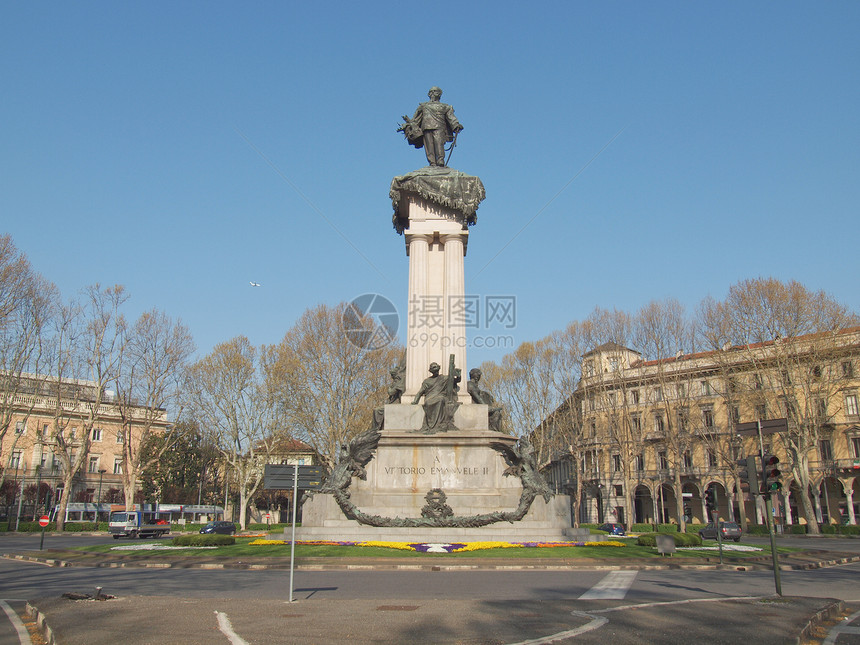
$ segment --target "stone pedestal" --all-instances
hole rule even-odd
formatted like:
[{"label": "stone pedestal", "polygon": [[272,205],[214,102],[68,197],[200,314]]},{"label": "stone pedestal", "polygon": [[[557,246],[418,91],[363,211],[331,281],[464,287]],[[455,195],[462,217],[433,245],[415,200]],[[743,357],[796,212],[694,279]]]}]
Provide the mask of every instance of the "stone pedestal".
[{"label": "stone pedestal", "polygon": [[[385,405],[385,426],[374,459],[366,466],[367,480],[353,479],[350,487],[351,501],[365,514],[393,518],[420,518],[427,502],[425,497],[431,489],[442,489],[455,516],[466,517],[516,509],[523,491],[519,477],[503,475],[507,465],[501,454],[489,445],[493,442],[515,444],[516,438],[487,430],[487,406],[469,404],[460,406],[455,416],[456,431],[425,435],[415,433],[421,426],[423,411],[420,405]],[[297,538],[304,540],[387,540],[425,542],[514,541],[565,541],[577,536],[571,528],[569,500],[567,496],[556,496],[548,503],[538,497],[524,519],[516,523],[500,522],[476,528],[423,527],[403,528],[371,527],[346,518],[331,495],[318,494],[302,508],[302,526],[297,529]]]}]

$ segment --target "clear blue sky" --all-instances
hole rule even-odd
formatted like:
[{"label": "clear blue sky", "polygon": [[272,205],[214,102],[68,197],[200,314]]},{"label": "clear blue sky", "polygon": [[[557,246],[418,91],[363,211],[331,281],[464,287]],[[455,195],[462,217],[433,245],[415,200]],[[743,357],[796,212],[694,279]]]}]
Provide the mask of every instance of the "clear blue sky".
[{"label": "clear blue sky", "polygon": [[[403,240],[390,226],[389,180],[427,163],[395,130],[402,114],[411,114],[432,85],[439,85],[465,128],[449,165],[482,178],[488,193],[469,241],[465,280],[469,294],[517,296],[516,343],[537,339],[599,307],[634,310],[651,300],[672,296],[693,308],[706,294],[721,298],[736,281],[765,274],[823,289],[858,311],[858,244],[860,236],[860,2],[629,2],[465,3],[312,2],[298,3],[3,3],[0,24],[3,99],[0,103],[0,227],[68,297],[89,283],[123,284],[131,291],[130,316],[154,306],[188,324],[202,353],[240,333],[256,344],[277,342],[306,308],[377,291],[406,311],[407,264]],[[469,365],[501,357],[504,350],[472,350]]]}]

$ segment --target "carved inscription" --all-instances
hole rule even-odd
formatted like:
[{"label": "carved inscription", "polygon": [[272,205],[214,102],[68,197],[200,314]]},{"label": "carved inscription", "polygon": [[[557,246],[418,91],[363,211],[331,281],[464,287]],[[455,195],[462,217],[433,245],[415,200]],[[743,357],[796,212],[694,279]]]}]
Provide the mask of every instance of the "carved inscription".
[{"label": "carved inscription", "polygon": [[385,474],[392,475],[423,475],[427,474],[434,475],[458,474],[463,475],[488,475],[490,471],[489,467],[447,467],[434,465],[428,468],[422,466],[418,467],[393,466],[384,468]]}]

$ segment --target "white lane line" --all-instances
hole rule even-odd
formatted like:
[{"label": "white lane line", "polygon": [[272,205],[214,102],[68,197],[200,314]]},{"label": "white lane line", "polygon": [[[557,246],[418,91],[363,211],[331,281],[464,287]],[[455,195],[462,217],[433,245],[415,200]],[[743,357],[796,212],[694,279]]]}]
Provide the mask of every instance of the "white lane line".
[{"label": "white lane line", "polygon": [[236,634],[233,629],[230,621],[226,614],[227,613],[215,611],[219,629],[228,639],[232,645],[249,645],[249,643]]},{"label": "white lane line", "polygon": [[635,605],[628,605],[584,612],[575,610],[570,612],[572,616],[590,618],[589,622],[579,627],[536,639],[514,643],[507,645],[548,645],[597,629],[609,621],[603,617],[595,615],[625,610],[668,605],[739,600],[751,600],[764,598],[766,596],[742,596],[738,597],[727,597],[658,602]]},{"label": "white lane line", "polygon": [[585,612],[574,611],[570,613],[575,616],[579,616],[591,619],[588,623],[579,627],[559,633],[536,639],[510,644],[508,645],[546,645],[574,637],[601,627],[608,622],[608,618],[594,616]]},{"label": "white lane line", "polygon": [[598,609],[590,610],[590,613],[595,614],[611,613],[617,611],[623,611],[633,609],[641,609],[664,606],[675,605],[729,601],[740,601],[759,600],[770,596],[738,596],[736,597],[718,597],[678,600],[676,601],[664,601],[634,604]]},{"label": "white lane line", "polygon": [[0,600],[0,606],[6,614],[16,631],[21,645],[30,645],[31,641],[29,633],[17,614],[8,603],[3,600]]},{"label": "white lane line", "polygon": [[612,572],[605,577],[588,591],[581,595],[578,599],[624,599],[628,590],[636,576],[638,572],[634,571],[618,571]]}]

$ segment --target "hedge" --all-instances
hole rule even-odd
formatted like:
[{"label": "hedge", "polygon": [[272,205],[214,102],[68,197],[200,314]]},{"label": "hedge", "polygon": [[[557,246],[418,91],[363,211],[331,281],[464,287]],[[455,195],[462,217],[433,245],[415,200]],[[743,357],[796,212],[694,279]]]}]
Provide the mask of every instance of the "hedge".
[{"label": "hedge", "polygon": [[[849,525],[819,524],[820,533],[824,535],[860,535],[860,525]],[[784,526],[784,533],[791,535],[805,535],[809,533],[807,524],[793,524]],[[767,525],[748,524],[746,533],[752,535],[768,535],[768,529]]]},{"label": "hedge", "polygon": [[[104,522],[100,523],[90,522],[65,522],[64,529],[65,532],[95,532],[102,531],[107,532],[108,528],[108,524]],[[18,532],[41,532],[42,528],[38,522],[26,521],[20,521],[18,525]],[[56,522],[51,521],[47,526],[45,530],[48,532],[56,531]],[[8,522],[4,521],[0,523],[0,532],[7,531]],[[11,532],[15,531],[15,520],[13,519],[11,525]]]},{"label": "hedge", "polygon": [[235,538],[231,536],[219,534],[191,534],[179,536],[172,538],[172,544],[175,546],[222,546],[235,544]]},{"label": "hedge", "polygon": [[[674,540],[676,547],[684,546],[689,547],[702,546],[702,539],[696,534],[674,532],[676,533],[668,533]],[[637,540],[637,545],[644,546],[656,547],[656,536],[663,533],[652,533],[641,534]]]},{"label": "hedge", "polygon": [[[654,524],[647,524],[642,523],[638,524],[633,524],[630,531],[637,533],[643,533],[654,532]],[[679,529],[678,525],[673,523],[666,524],[657,524],[657,533],[677,533]]]}]

